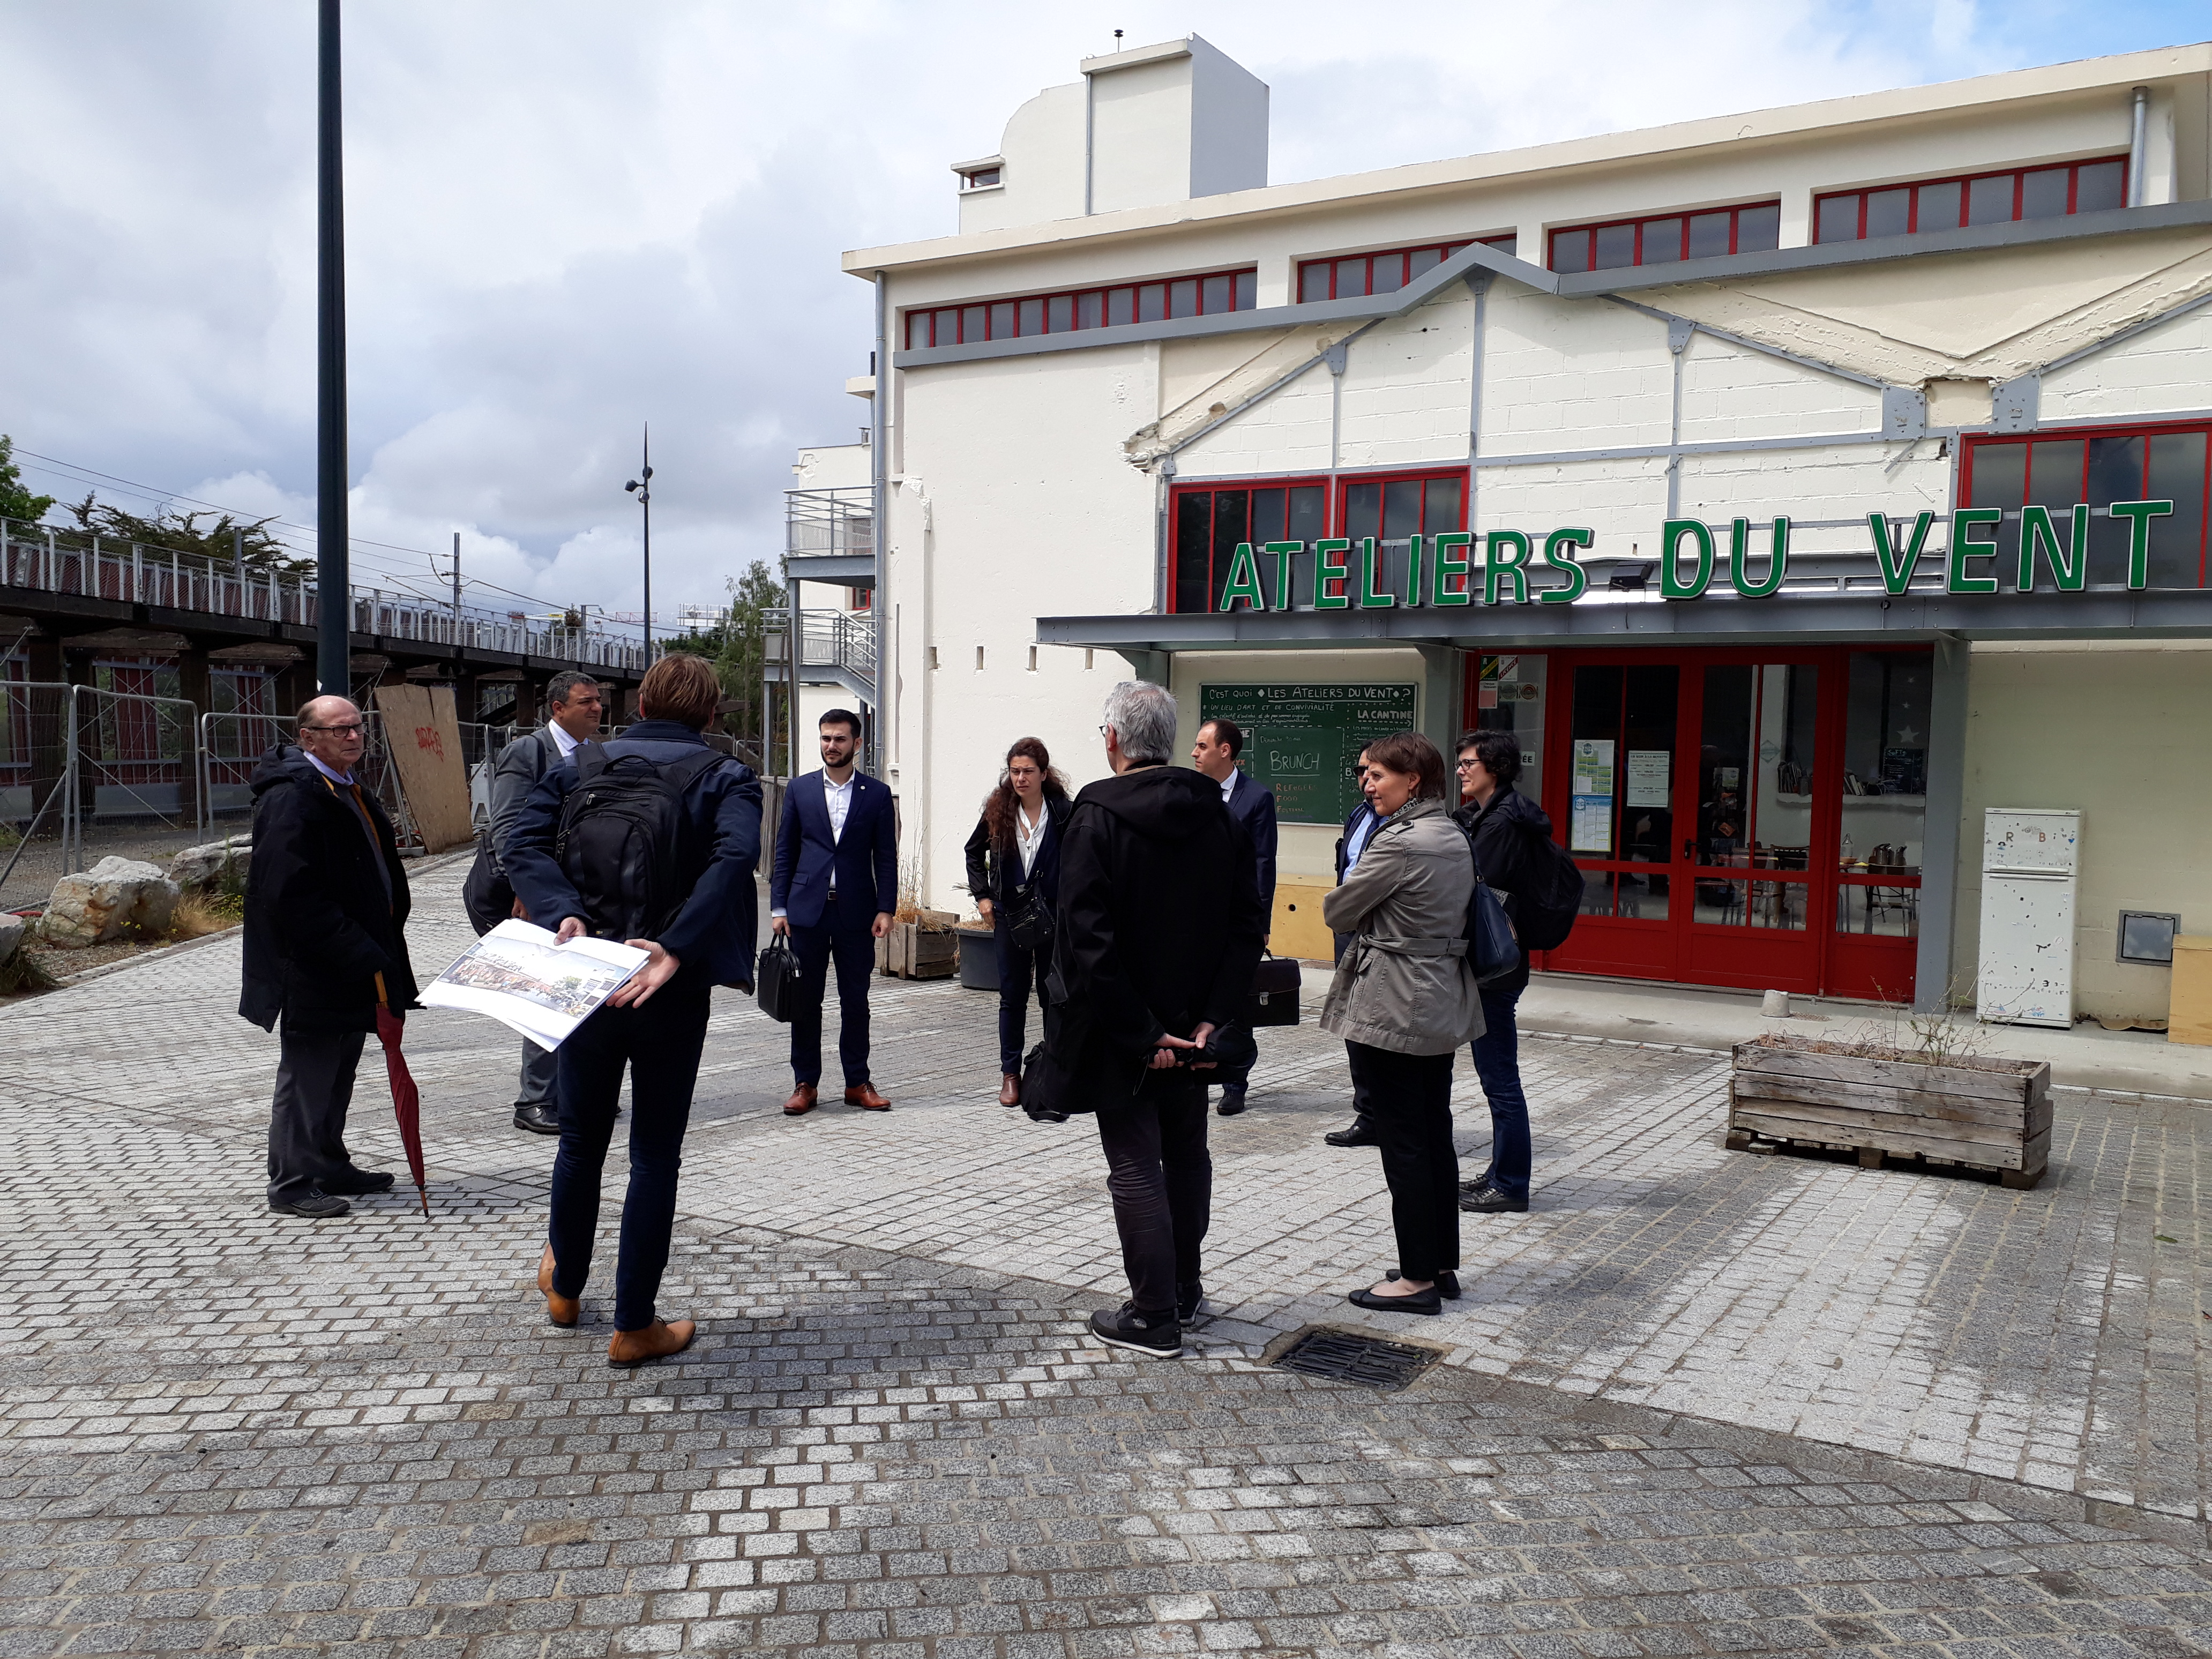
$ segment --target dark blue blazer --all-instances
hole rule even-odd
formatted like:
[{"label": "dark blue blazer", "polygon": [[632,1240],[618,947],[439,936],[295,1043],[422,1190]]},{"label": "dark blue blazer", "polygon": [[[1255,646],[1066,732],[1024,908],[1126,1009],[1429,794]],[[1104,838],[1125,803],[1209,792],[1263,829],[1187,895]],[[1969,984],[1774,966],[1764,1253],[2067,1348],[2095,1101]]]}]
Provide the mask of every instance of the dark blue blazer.
[{"label": "dark blue blazer", "polygon": [[[681,975],[702,975],[715,983],[749,985],[753,981],[757,897],[754,874],[760,848],[761,788],[750,769],[732,758],[696,777],[684,797],[684,833],[680,843],[692,884],[689,898],[657,940],[682,963]],[[584,902],[558,862],[557,836],[563,804],[580,780],[574,757],[550,767],[513,815],[502,854],[504,868],[534,922],[554,930],[566,916],[585,915]],[[698,731],[670,720],[638,720],[603,746],[613,758],[635,753],[663,765],[681,761],[707,744]]]},{"label": "dark blue blazer", "polygon": [[1236,775],[1233,789],[1226,803],[1231,817],[1244,827],[1255,855],[1257,878],[1263,917],[1271,917],[1277,878],[1278,833],[1277,804],[1272,792],[1240,769]]},{"label": "dark blue blazer", "polygon": [[828,899],[833,865],[842,915],[847,921],[896,909],[898,890],[896,816],[891,792],[884,781],[855,771],[852,796],[842,837],[832,839],[822,771],[816,770],[793,781],[786,793],[773,861],[770,888],[771,910],[782,912],[795,927],[820,926]]},{"label": "dark blue blazer", "polygon": [[1334,871],[1337,884],[1341,885],[1346,874],[1348,853],[1352,836],[1364,822],[1370,821],[1376,816],[1370,803],[1364,798],[1347,817],[1335,848]]}]

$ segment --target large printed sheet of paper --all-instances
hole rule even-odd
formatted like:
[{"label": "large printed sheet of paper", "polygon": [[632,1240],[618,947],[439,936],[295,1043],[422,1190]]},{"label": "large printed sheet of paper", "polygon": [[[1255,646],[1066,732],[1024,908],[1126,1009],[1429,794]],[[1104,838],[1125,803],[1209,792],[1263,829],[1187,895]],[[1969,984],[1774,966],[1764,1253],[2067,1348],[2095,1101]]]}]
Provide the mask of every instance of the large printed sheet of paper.
[{"label": "large printed sheet of paper", "polygon": [[649,959],[645,951],[610,940],[579,937],[562,944],[554,933],[520,920],[507,920],[476,941],[419,993],[422,1005],[483,1013],[501,1021],[544,1048],[554,1049]]}]

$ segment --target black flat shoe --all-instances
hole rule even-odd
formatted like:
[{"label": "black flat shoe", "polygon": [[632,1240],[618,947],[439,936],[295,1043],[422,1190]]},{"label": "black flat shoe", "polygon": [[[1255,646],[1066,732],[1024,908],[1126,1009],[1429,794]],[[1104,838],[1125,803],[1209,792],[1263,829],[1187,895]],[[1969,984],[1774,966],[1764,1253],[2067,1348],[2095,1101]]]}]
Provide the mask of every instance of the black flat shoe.
[{"label": "black flat shoe", "polygon": [[1231,1117],[1242,1114],[1247,1107],[1247,1091],[1243,1088],[1224,1088],[1221,1098],[1215,1107],[1216,1113],[1222,1117]]},{"label": "black flat shoe", "polygon": [[1177,1317],[1179,1324],[1188,1325],[1200,1314],[1204,1299],[1204,1289],[1201,1281],[1193,1281],[1178,1285]]},{"label": "black flat shoe", "polygon": [[356,1168],[324,1179],[321,1190],[329,1195],[352,1196],[386,1193],[392,1190],[395,1183],[392,1172],[382,1170],[364,1170]]},{"label": "black flat shoe", "polygon": [[[1462,1291],[1455,1272],[1444,1271],[1437,1274],[1434,1283],[1437,1292],[1443,1300],[1456,1300],[1461,1298]],[[1405,1277],[1396,1266],[1389,1270],[1387,1277],[1395,1279]]]},{"label": "black flat shoe", "polygon": [[1369,1121],[1363,1117],[1356,1119],[1352,1124],[1343,1129],[1328,1133],[1323,1137],[1325,1144],[1343,1149],[1379,1145],[1379,1139]]},{"label": "black flat shoe", "polygon": [[516,1128],[538,1135],[553,1136],[560,1133],[556,1107],[550,1103],[518,1103],[514,1109],[513,1122]]},{"label": "black flat shoe", "polygon": [[1350,1292],[1346,1299],[1355,1306],[1373,1311],[1413,1315],[1437,1316],[1442,1313],[1442,1299],[1434,1289],[1413,1295],[1389,1297],[1377,1295],[1370,1289],[1363,1288]]},{"label": "black flat shoe", "polygon": [[1457,1206],[1463,1212],[1481,1213],[1501,1212],[1526,1212],[1530,1206],[1526,1196],[1516,1198],[1487,1183],[1478,1182],[1462,1188]]},{"label": "black flat shoe", "polygon": [[313,1190],[292,1199],[270,1200],[269,1207],[272,1212],[318,1219],[339,1218],[350,1212],[350,1206],[345,1200],[318,1190]]}]

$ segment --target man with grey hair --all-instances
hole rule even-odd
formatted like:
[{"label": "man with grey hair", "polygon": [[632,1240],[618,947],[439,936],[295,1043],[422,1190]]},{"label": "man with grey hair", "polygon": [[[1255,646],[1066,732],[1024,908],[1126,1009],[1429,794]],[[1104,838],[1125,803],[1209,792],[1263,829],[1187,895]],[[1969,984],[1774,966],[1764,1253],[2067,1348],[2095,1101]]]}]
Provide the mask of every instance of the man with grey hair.
[{"label": "man with grey hair", "polygon": [[1163,687],[1124,681],[1108,694],[1102,731],[1113,776],[1088,786],[1077,797],[1062,840],[1054,1014],[1048,1038],[1058,1071],[1073,1082],[1066,1109],[1096,1111],[1132,1297],[1120,1310],[1092,1315],[1091,1331],[1108,1344],[1155,1358],[1179,1355],[1182,1328],[1200,1310],[1200,1247],[1210,1220],[1211,1165],[1206,1146],[1206,1068],[1229,1056],[1207,1047],[1218,1028],[1238,1021],[1261,950],[1265,926],[1249,838],[1224,806],[1218,784],[1199,773],[1167,765],[1176,741],[1176,705]]},{"label": "man with grey hair", "polygon": [[[504,867],[505,844],[523,804],[541,778],[598,732],[604,710],[602,690],[591,676],[572,669],[555,674],[545,690],[546,726],[511,740],[500,752],[492,769],[488,826],[480,833],[477,857],[463,889],[464,907],[479,935],[518,912],[514,890]],[[555,1092],[556,1054],[525,1039],[513,1124],[519,1129],[548,1137],[560,1133]]]},{"label": "man with grey hair", "polygon": [[378,801],[356,781],[366,738],[362,712],[343,696],[310,700],[297,717],[297,747],[279,742],[258,763],[252,781],[255,807],[243,940],[242,1016],[267,1030],[280,1027],[281,1050],[269,1133],[267,1196],[271,1211],[318,1219],[345,1215],[349,1197],[390,1191],[394,1176],[355,1167],[343,1138],[357,1065],[380,1002],[398,1015],[415,1003],[416,990],[404,938],[410,897],[392,826]]}]

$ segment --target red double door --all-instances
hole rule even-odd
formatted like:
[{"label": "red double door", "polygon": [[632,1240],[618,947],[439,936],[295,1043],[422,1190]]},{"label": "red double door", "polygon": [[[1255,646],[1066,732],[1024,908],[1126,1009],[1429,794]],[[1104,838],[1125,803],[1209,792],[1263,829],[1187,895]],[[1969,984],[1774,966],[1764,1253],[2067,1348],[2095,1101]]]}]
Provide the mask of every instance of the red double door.
[{"label": "red double door", "polygon": [[1567,944],[1539,960],[1547,969],[1909,1001],[1914,988],[1932,662],[1929,648],[1757,647],[1737,650],[1558,653],[1549,659],[1542,796],[1556,832],[1584,873],[1584,905]]}]

